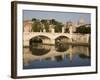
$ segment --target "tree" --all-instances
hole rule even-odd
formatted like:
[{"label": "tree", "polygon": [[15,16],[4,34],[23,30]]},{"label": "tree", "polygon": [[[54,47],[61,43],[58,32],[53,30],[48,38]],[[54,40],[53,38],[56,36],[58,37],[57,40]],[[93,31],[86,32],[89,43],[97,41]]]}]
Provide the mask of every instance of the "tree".
[{"label": "tree", "polygon": [[56,19],[51,19],[50,22],[51,24],[55,25],[54,30],[55,28],[55,32],[62,32],[62,28],[63,24],[62,23],[55,20]]},{"label": "tree", "polygon": [[91,28],[90,27],[86,27],[84,24],[83,26],[81,26],[76,29],[76,33],[86,34],[91,33]]},{"label": "tree", "polygon": [[59,22],[56,22],[55,28],[55,32],[62,32],[62,28],[63,24]]},{"label": "tree", "polygon": [[47,32],[49,32],[49,23],[47,21],[49,20],[43,19],[41,21],[42,25],[43,24],[46,31]]},{"label": "tree", "polygon": [[49,32],[49,26],[50,24],[53,25],[55,26],[51,26],[55,29],[55,32],[62,32],[63,23],[62,25],[62,23],[57,21],[54,19],[48,20],[46,19],[42,19],[41,21],[35,18],[32,18],[33,23],[32,26],[32,31],[36,32],[40,32],[40,29],[42,32],[44,28],[46,31],[47,32]]},{"label": "tree", "polygon": [[56,25],[57,21],[55,19],[51,19],[50,22],[50,24]]},{"label": "tree", "polygon": [[32,18],[32,21],[37,21],[37,19],[36,18]]},{"label": "tree", "polygon": [[40,32],[41,27],[40,22],[39,20],[33,18],[32,20],[34,21],[32,25],[32,31],[35,32]]}]

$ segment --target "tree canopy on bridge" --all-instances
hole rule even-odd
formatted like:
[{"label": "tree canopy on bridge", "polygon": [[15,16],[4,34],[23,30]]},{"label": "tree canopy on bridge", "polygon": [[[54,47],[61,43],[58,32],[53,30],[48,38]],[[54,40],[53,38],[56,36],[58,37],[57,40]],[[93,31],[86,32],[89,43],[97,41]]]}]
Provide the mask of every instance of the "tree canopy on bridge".
[{"label": "tree canopy on bridge", "polygon": [[50,24],[55,25],[51,27],[54,28],[55,32],[61,32],[62,30],[63,24],[62,23],[57,21],[58,20],[53,19],[49,20],[45,19],[39,20],[35,18],[32,18],[33,23],[32,26],[32,31],[37,32],[38,32],[42,31],[42,33],[44,28],[46,31],[46,32],[50,32],[49,28],[50,30],[50,26],[48,25],[52,25]]}]

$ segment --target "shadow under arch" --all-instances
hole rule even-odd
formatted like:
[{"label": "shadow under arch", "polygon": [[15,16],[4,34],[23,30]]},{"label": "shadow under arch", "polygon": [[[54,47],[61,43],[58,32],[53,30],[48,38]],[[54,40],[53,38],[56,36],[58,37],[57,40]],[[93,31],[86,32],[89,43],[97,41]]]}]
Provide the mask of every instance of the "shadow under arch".
[{"label": "shadow under arch", "polygon": [[66,36],[62,36],[62,35],[58,37],[55,39],[55,48],[57,52],[62,52],[67,51],[68,48],[69,50],[69,45],[64,43],[67,43],[70,39]]},{"label": "shadow under arch", "polygon": [[32,37],[29,41],[30,46],[28,47],[30,47],[30,51],[31,51],[33,55],[41,56],[48,53],[51,49],[51,46],[47,44],[45,44],[46,42],[47,40],[47,42],[51,40],[49,37],[41,35],[36,36]]},{"label": "shadow under arch", "polygon": [[69,39],[69,36],[61,34],[62,35],[60,35],[55,38],[64,37]]},{"label": "shadow under arch", "polygon": [[51,40],[48,36],[38,35],[39,36],[35,36],[30,39],[29,42],[30,46],[32,43],[43,43],[43,40],[46,39]]}]

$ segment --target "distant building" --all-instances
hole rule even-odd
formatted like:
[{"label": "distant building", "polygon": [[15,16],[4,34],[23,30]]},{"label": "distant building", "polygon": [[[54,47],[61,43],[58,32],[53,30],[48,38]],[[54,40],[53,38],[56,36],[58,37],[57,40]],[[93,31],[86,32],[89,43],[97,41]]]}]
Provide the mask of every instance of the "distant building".
[{"label": "distant building", "polygon": [[78,20],[78,25],[81,26],[86,24],[83,18],[81,17],[79,21]]},{"label": "distant building", "polygon": [[27,21],[24,21],[24,32],[31,32],[32,30],[32,24],[33,22],[29,20],[25,20]]}]

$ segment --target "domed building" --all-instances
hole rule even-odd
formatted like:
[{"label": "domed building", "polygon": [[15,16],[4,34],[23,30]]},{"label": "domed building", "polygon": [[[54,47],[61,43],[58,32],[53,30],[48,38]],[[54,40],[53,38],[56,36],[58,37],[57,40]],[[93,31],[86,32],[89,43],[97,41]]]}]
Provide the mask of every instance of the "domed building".
[{"label": "domed building", "polygon": [[78,25],[81,26],[86,24],[83,18],[81,17],[79,21],[78,20]]}]

